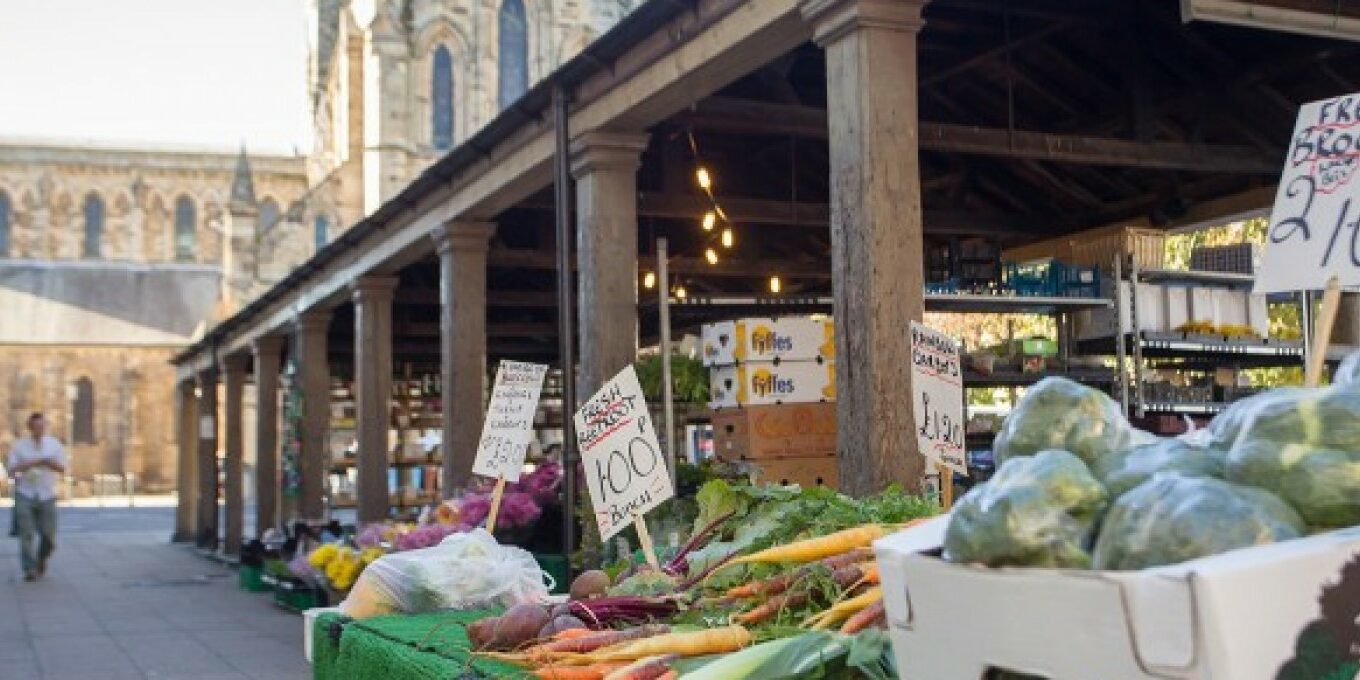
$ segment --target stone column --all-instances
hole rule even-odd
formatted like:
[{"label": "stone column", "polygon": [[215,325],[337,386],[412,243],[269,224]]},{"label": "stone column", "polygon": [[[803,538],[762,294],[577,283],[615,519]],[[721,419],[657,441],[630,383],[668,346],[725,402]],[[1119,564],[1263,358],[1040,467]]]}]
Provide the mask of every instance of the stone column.
[{"label": "stone column", "polygon": [[387,520],[389,506],[388,467],[389,446],[388,433],[391,426],[392,368],[392,299],[399,282],[396,277],[371,276],[359,279],[353,283],[353,299],[355,307],[355,375],[357,442],[357,517],[359,524]]},{"label": "stone column", "polygon": [[199,492],[199,500],[196,524],[197,546],[215,551],[218,544],[218,461],[217,457],[218,441],[218,378],[216,370],[199,374],[196,430]]},{"label": "stone column", "polygon": [[442,443],[443,469],[442,495],[446,498],[469,481],[482,424],[486,385],[486,294],[487,250],[496,225],[487,222],[453,221],[432,232],[440,261],[440,292],[441,306],[440,329],[443,423]]},{"label": "stone column", "polygon": [[328,433],[330,417],[330,369],[328,359],[327,337],[332,316],[330,310],[312,310],[299,315],[295,324],[294,346],[298,379],[301,392],[301,416],[299,426],[300,452],[298,464],[300,478],[296,520],[321,520],[325,514],[324,498],[327,470],[330,460]]},{"label": "stone column", "polygon": [[279,385],[281,353],[284,338],[276,336],[264,336],[254,342],[254,374],[257,391],[256,444],[256,489],[257,507],[255,535],[258,540],[267,529],[280,526],[279,499],[281,485],[279,475]]},{"label": "stone column", "polygon": [[832,261],[836,330],[839,474],[841,491],[860,496],[895,482],[917,490],[926,467],[916,444],[911,392],[909,321],[923,318],[923,227],[918,159],[917,40],[925,0],[802,0],[800,9],[814,29],[814,40],[825,49],[829,132]]},{"label": "stone column", "polygon": [[[579,372],[576,394],[579,402],[587,399],[618,371],[636,360],[638,339],[637,292],[637,195],[636,176],[641,154],[647,145],[647,135],[591,132],[574,139],[571,145],[571,171],[576,181],[577,222]],[[566,410],[568,418],[574,409],[573,405]]]},{"label": "stone column", "polygon": [[178,382],[174,392],[177,457],[177,486],[178,498],[174,533],[171,539],[176,542],[187,542],[195,539],[197,514],[199,499],[197,451],[197,400],[194,381]]},{"label": "stone column", "polygon": [[223,433],[225,454],[224,459],[224,480],[225,512],[224,553],[228,555],[239,555],[243,536],[244,513],[243,460],[243,433],[242,420],[244,383],[249,360],[246,355],[229,356],[224,362],[224,397],[225,401]]}]

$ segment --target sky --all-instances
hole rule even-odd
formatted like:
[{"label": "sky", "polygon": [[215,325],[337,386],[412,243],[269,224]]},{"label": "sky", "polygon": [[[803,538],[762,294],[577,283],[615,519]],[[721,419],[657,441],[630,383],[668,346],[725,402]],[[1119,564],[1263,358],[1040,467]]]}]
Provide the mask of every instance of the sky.
[{"label": "sky", "polygon": [[252,152],[286,153],[309,150],[311,140],[306,85],[306,29],[304,0],[0,0],[0,137],[52,138],[77,142],[202,147],[236,150],[243,142]]}]

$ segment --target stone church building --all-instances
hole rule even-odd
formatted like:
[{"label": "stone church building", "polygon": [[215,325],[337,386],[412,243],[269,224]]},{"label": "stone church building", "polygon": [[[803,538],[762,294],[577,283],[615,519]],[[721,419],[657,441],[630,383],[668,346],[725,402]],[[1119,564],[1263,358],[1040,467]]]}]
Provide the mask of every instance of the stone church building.
[{"label": "stone church building", "polygon": [[176,476],[168,358],[197,337],[209,323],[232,313],[379,205],[625,14],[641,0],[307,0],[308,24],[308,77],[315,146],[306,156],[271,156],[238,152],[123,146],[0,138],[0,444],[4,452],[32,410],[47,412],[54,433],[71,447],[73,493],[89,493],[100,475],[133,475],[142,492],[168,491]]}]

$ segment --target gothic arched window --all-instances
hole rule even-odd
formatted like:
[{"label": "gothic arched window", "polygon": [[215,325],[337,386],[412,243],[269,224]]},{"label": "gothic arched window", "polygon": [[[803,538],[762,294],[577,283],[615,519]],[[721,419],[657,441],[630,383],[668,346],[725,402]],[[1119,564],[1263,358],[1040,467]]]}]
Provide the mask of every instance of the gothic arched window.
[{"label": "gothic arched window", "polygon": [[0,257],[10,257],[11,225],[11,204],[8,195],[4,192],[0,190]]},{"label": "gothic arched window", "polygon": [[94,388],[92,381],[87,377],[81,377],[75,383],[71,394],[72,434],[72,440],[74,444],[95,444],[95,432],[94,423],[95,419]]},{"label": "gothic arched window", "polygon": [[101,258],[105,210],[104,202],[98,195],[91,193],[86,198],[84,204],[84,234],[82,256],[88,258]]},{"label": "gothic arched window", "polygon": [[196,260],[197,251],[196,210],[192,200],[187,196],[182,195],[176,199],[174,227],[175,231],[175,260],[181,262],[191,262]]},{"label": "gothic arched window", "polygon": [[499,13],[498,27],[499,69],[499,104],[502,109],[508,107],[524,94],[528,86],[528,46],[526,13],[523,0],[503,0]]},{"label": "gothic arched window", "polygon": [[258,216],[258,231],[262,233],[272,228],[279,221],[279,204],[272,198],[265,198],[260,205]]},{"label": "gothic arched window", "polygon": [[432,145],[438,150],[446,150],[452,147],[454,131],[453,126],[453,87],[452,60],[449,50],[441,44],[435,50],[433,56],[431,94],[432,120]]},{"label": "gothic arched window", "polygon": [[314,219],[314,237],[315,247],[318,251],[325,247],[329,240],[329,232],[330,220],[325,214],[317,214]]}]

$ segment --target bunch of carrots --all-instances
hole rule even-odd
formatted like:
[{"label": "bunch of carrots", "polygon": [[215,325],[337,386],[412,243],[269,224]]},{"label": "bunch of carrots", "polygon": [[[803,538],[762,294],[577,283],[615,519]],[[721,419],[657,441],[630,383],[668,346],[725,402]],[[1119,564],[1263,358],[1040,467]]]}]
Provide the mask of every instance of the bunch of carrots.
[{"label": "bunch of carrots", "polygon": [[735,565],[782,564],[791,567],[777,576],[732,587],[706,600],[735,609],[727,626],[693,631],[681,631],[656,623],[619,630],[570,629],[514,652],[485,652],[486,657],[532,669],[533,676],[545,680],[668,680],[676,676],[670,665],[677,659],[735,652],[753,643],[755,637],[749,628],[775,620],[781,612],[803,608],[816,596],[808,584],[816,574],[829,574],[842,597],[802,623],[806,627],[821,631],[838,625],[841,632],[851,635],[883,621],[884,613],[878,568],[870,544],[903,526],[871,524],[727,559],[712,574]]}]

